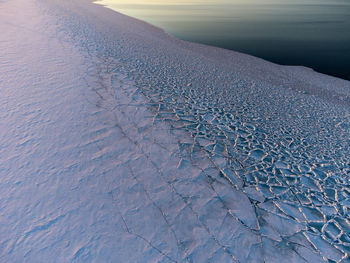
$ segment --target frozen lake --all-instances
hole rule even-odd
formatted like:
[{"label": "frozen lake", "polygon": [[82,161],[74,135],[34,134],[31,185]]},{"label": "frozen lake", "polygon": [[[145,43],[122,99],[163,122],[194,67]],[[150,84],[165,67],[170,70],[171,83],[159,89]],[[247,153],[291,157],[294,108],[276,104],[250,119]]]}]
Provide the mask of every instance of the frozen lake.
[{"label": "frozen lake", "polygon": [[160,27],[175,36],[190,41],[208,44],[238,51],[260,57],[279,64],[290,65],[301,65],[309,67],[321,72],[350,80],[350,1],[338,0],[279,1],[273,0],[263,1],[251,0],[247,1],[235,0],[200,0],[182,1],[168,0],[164,1],[120,0],[103,0],[102,3],[122,13],[144,20]]}]

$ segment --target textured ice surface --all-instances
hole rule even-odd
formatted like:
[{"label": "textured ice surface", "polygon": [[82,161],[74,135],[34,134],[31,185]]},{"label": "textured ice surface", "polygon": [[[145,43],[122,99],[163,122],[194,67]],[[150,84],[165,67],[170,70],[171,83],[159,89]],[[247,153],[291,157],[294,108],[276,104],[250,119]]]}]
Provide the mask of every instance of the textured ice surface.
[{"label": "textured ice surface", "polygon": [[278,66],[246,55],[176,40],[158,29],[83,0],[12,0],[0,2],[0,110],[0,262],[349,262],[350,233],[349,132],[350,83],[302,68]]}]

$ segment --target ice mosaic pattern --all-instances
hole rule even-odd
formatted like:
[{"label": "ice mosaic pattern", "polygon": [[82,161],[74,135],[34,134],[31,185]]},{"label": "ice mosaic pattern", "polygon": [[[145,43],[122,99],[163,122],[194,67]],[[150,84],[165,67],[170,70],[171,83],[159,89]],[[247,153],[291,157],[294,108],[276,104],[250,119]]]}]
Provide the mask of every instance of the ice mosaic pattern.
[{"label": "ice mosaic pattern", "polygon": [[[12,142],[23,150],[18,167],[11,159],[1,159],[4,174],[0,185],[3,190],[1,228],[0,249],[0,259],[33,262],[46,259],[76,262],[349,262],[350,235],[349,130],[349,83],[317,74],[305,69],[286,68],[240,54],[187,43],[173,39],[157,29],[82,0],[69,1],[13,0],[4,7],[13,11],[23,4],[29,17],[34,16],[32,27],[44,22],[44,27],[36,30],[48,42],[36,40],[27,45],[37,45],[45,70],[59,73],[48,80],[41,75],[33,82],[37,88],[33,91],[22,89],[27,97],[33,92],[43,102],[39,110],[36,102],[20,107],[9,115],[20,118],[25,112],[36,125],[32,126],[23,121],[24,135]],[[50,127],[62,129],[57,138],[48,138],[38,120],[50,121],[60,116]],[[27,84],[36,71],[25,66],[23,70]],[[45,163],[35,158],[30,148],[33,144]],[[1,57],[10,61],[17,52],[8,52]],[[2,132],[0,143],[6,142],[11,136]],[[32,165],[20,166],[27,158],[33,158]],[[52,142],[48,149],[36,141]],[[37,215],[27,214],[28,208]],[[24,56],[23,63],[32,58]],[[50,90],[49,97],[45,91],[48,86]],[[2,150],[2,157],[10,150]],[[11,101],[17,102],[12,92]],[[10,72],[14,82],[16,74]],[[24,196],[28,191],[35,194]],[[19,170],[22,177],[15,176]],[[17,129],[15,124],[8,129]]]}]

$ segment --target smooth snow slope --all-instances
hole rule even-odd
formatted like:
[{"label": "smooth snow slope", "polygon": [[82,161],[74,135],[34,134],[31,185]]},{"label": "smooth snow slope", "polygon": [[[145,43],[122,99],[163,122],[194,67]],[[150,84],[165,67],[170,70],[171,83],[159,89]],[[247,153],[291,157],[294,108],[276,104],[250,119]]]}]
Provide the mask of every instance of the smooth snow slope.
[{"label": "smooth snow slope", "polygon": [[0,262],[349,262],[350,232],[349,214],[350,204],[349,176],[350,82],[318,74],[306,68],[280,66],[243,54],[185,42],[172,38],[159,29],[83,0],[10,0],[0,2],[0,213]]}]

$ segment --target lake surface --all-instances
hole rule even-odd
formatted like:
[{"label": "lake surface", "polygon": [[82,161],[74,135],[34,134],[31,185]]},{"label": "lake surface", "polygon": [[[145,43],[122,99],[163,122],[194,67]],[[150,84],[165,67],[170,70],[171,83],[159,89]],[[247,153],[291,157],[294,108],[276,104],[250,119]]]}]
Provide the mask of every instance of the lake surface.
[{"label": "lake surface", "polygon": [[306,1],[296,0],[292,1],[280,0],[259,1],[255,0],[191,0],[187,1],[183,0],[144,1],[138,0],[104,0],[99,2],[117,11],[143,20],[162,28],[172,35],[185,40],[217,46],[238,51],[260,57],[279,64],[292,65],[301,65],[310,67],[317,71],[350,80],[350,0],[310,0]]}]

